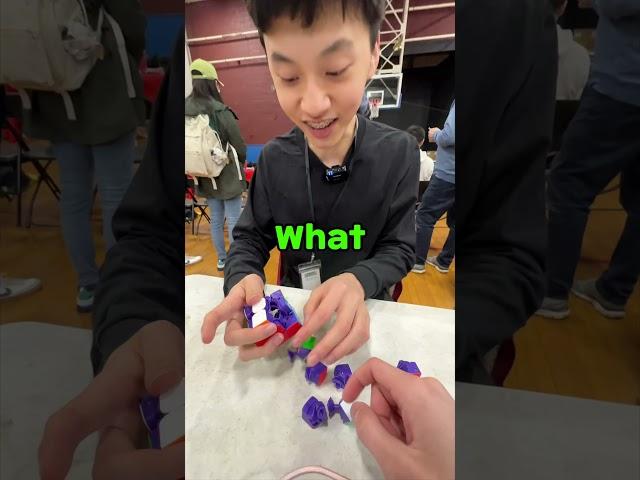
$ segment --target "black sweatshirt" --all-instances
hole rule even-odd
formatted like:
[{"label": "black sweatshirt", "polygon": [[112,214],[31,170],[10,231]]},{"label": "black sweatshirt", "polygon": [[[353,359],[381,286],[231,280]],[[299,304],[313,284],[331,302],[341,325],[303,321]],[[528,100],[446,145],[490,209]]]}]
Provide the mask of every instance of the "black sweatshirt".
[{"label": "black sweatshirt", "polygon": [[545,159],[552,129],[557,63],[556,28],[549,1],[540,0],[479,2],[475,0],[461,0],[456,5],[458,35],[456,49],[456,89],[457,123],[456,154],[457,275],[456,290],[456,380],[471,380],[483,354],[512,336],[538,307],[544,294],[544,264],[546,241],[544,182]]},{"label": "black sweatshirt", "polygon": [[110,354],[143,326],[155,320],[166,320],[176,324],[184,333],[184,199],[185,187],[184,164],[184,36],[181,32],[155,106],[144,158],[113,220],[113,227],[117,242],[108,253],[100,274],[100,281],[94,304],[92,362],[95,374],[99,372]]},{"label": "black sweatshirt", "polygon": [[[317,159],[310,158],[314,209],[316,213],[315,227],[327,231],[334,229],[350,230],[355,222],[361,224],[366,233],[362,240],[362,250],[318,251],[315,256],[322,261],[321,281],[345,272],[353,273],[363,286],[367,298],[388,298],[388,288],[402,280],[415,262],[415,238],[414,215],[419,175],[419,155],[413,136],[389,126],[360,117],[356,144],[350,158],[350,172],[348,178],[338,192],[327,192],[318,180]],[[250,187],[248,202],[233,232],[234,239],[226,262],[224,290],[225,294],[246,275],[254,273],[265,279],[263,269],[269,258],[270,250],[276,246],[275,225],[303,225],[312,221],[311,208],[308,195],[304,155],[304,138],[301,129],[296,129],[265,144]],[[282,285],[300,287],[297,265],[309,261],[312,253],[308,250],[295,251],[288,249],[282,252],[283,272]]]}]

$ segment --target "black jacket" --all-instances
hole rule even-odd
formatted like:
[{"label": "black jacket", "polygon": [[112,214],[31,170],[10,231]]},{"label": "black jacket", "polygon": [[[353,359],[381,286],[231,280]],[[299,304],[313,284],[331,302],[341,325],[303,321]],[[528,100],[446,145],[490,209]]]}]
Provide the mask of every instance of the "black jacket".
[{"label": "black jacket", "polygon": [[456,380],[472,379],[484,354],[514,334],[538,307],[544,294],[544,267],[546,236],[544,185],[545,160],[552,130],[557,64],[557,44],[555,22],[549,2],[540,0],[479,2],[475,0],[461,0],[456,5],[457,30],[461,32],[456,43],[456,98],[457,111],[456,168],[457,172],[456,197],[457,235],[456,242]]},{"label": "black jacket", "polygon": [[[352,272],[363,286],[367,298],[388,298],[387,290],[405,276],[414,264],[415,248],[414,212],[419,176],[419,154],[415,147],[415,139],[405,132],[359,116],[358,141],[351,160],[350,173],[342,192],[333,207],[329,225],[316,224],[315,228],[348,230],[357,222],[366,230],[361,251],[321,251],[318,257],[322,262],[322,281],[344,272]],[[292,131],[271,141],[264,147],[249,190],[248,202],[233,232],[234,239],[225,266],[225,294],[247,274],[254,273],[264,278],[263,269],[269,258],[269,253],[276,245],[275,225],[302,225],[312,220],[307,190],[303,133],[295,127]],[[310,260],[309,251],[282,251],[283,271],[282,285],[300,287],[297,265]]]},{"label": "black jacket", "polygon": [[99,371],[110,354],[143,326],[155,320],[166,320],[176,324],[184,333],[184,196],[185,192],[184,161],[184,34],[178,38],[172,59],[154,108],[147,147],[143,160],[121,205],[114,216],[113,227],[117,242],[108,253],[100,273],[100,281],[94,304],[92,360],[95,374]]}]

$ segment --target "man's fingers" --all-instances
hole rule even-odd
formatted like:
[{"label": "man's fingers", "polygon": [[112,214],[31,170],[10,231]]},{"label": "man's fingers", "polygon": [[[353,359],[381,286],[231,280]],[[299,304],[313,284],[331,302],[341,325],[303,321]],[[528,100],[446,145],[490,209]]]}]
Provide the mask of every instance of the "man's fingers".
[{"label": "man's fingers", "polygon": [[356,312],[354,320],[349,332],[345,338],[335,346],[336,347],[325,356],[325,363],[330,364],[337,362],[342,358],[354,352],[368,341],[370,334],[369,327],[370,329],[369,314],[365,304],[361,303]]},{"label": "man's fingers", "polygon": [[225,299],[205,316],[201,329],[201,335],[203,343],[208,344],[212,342],[217,329],[220,324],[230,319],[235,314],[242,311],[245,301],[245,292],[243,287],[240,284],[236,285]]},{"label": "man's fingers", "polygon": [[248,361],[269,356],[273,354],[284,341],[284,337],[281,333],[277,333],[262,346],[259,347],[255,346],[245,346],[239,348],[239,359],[242,361]]},{"label": "man's fingers", "polygon": [[292,344],[294,348],[298,348],[305,340],[316,333],[331,317],[338,307],[342,298],[341,295],[333,295],[331,296],[324,296],[321,302],[308,318],[305,317],[303,326],[296,334],[293,338]]},{"label": "man's fingers", "polygon": [[134,337],[140,342],[136,347],[144,361],[144,382],[147,393],[154,396],[158,396],[165,393],[180,382],[185,375],[184,368],[184,337],[178,327],[168,321],[159,321],[140,331],[140,335]]},{"label": "man's fingers", "polygon": [[378,462],[384,472],[386,463],[400,454],[402,448],[407,446],[397,438],[389,433],[378,417],[369,406],[361,402],[355,402],[351,408],[351,415],[354,422],[359,439],[371,452]]},{"label": "man's fingers", "polygon": [[354,318],[358,310],[358,306],[356,302],[338,307],[336,322],[313,349],[307,358],[307,366],[312,367],[318,362],[324,360],[329,353],[339,344],[344,341],[349,334],[354,323]]},{"label": "man's fingers", "polygon": [[414,381],[419,381],[418,378],[400,370],[377,358],[371,358],[353,373],[346,385],[343,394],[343,400],[348,403],[353,402],[358,396],[365,386],[375,384],[381,384],[389,392],[392,397],[393,401],[397,403],[398,399],[394,396],[394,392],[401,392],[403,387],[409,382]]},{"label": "man's fingers", "polygon": [[245,293],[245,300],[247,305],[253,305],[257,303],[260,299],[264,297],[264,283],[260,277],[255,274],[251,274],[244,278],[242,282],[244,287]]},{"label": "man's fingers", "polygon": [[50,417],[47,421],[39,448],[39,459],[41,476],[44,480],[65,478],[70,466],[77,445],[90,434],[106,426],[115,412],[126,409],[144,394],[144,367],[142,358],[135,350],[132,338],[125,345],[114,351],[100,374],[76,397]]},{"label": "man's fingers", "polygon": [[240,346],[251,345],[272,335],[277,331],[276,325],[270,322],[266,322],[258,327],[252,328],[243,328],[239,320],[234,319],[234,320],[228,322],[225,332],[224,340],[226,345],[231,346]]}]

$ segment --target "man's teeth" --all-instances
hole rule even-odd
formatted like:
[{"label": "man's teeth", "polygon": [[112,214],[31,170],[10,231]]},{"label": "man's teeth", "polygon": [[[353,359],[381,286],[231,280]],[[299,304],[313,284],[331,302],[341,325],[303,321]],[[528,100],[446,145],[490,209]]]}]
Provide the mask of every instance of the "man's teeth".
[{"label": "man's teeth", "polygon": [[314,129],[322,129],[327,127],[335,120],[331,119],[333,120],[328,120],[324,122],[320,123],[308,123],[309,126]]}]

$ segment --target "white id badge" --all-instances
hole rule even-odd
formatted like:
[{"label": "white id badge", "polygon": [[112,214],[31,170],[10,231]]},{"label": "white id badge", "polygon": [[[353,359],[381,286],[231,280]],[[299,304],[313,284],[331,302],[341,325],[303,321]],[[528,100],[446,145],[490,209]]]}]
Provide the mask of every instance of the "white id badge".
[{"label": "white id badge", "polygon": [[302,289],[308,290],[312,290],[319,286],[322,283],[320,274],[321,264],[321,260],[316,260],[309,262],[303,263],[298,265],[298,269],[300,276]]}]

